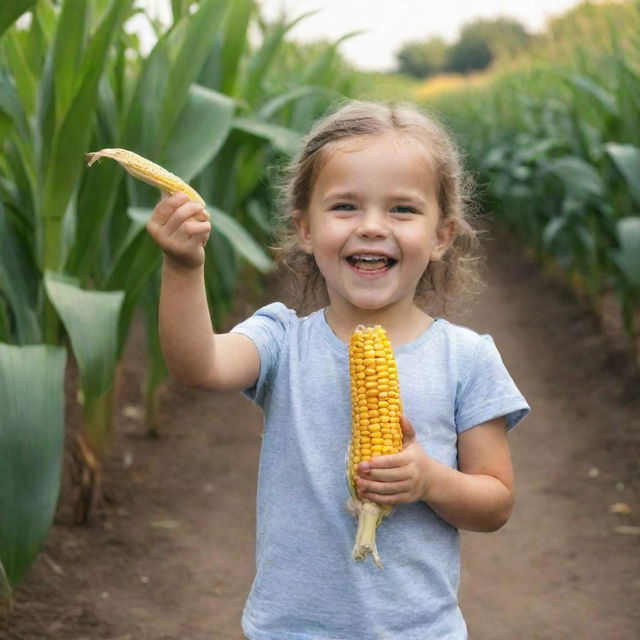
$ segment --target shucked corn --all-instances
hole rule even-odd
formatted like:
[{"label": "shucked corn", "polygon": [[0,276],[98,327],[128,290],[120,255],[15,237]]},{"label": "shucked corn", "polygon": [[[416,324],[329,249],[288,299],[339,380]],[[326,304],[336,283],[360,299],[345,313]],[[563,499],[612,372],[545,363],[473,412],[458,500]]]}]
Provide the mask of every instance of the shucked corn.
[{"label": "shucked corn", "polygon": [[360,501],[356,494],[355,480],[359,463],[378,456],[396,453],[402,450],[402,430],[400,424],[400,416],[402,411],[397,368],[392,348],[384,329],[379,326],[366,328],[359,325],[351,336],[349,348],[349,357],[352,405],[352,437],[347,457],[347,476],[355,512],[358,516],[358,528],[353,554],[354,559],[361,560],[371,553],[374,563],[383,568],[376,547],[375,532],[383,517],[390,513],[391,507],[379,505],[369,501]]},{"label": "shucked corn", "polygon": [[114,159],[133,176],[158,188],[164,193],[171,195],[179,191],[184,192],[192,200],[205,205],[203,198],[191,187],[177,176],[158,165],[135,153],[125,149],[113,148],[106,148],[99,151],[86,154],[89,167],[100,158],[104,157]]}]

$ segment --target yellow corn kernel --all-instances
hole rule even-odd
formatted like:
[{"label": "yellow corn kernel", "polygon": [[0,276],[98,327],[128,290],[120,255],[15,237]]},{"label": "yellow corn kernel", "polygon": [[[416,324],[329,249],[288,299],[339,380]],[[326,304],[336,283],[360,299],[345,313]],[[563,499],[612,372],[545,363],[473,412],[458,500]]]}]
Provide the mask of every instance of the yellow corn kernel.
[{"label": "yellow corn kernel", "polygon": [[192,200],[205,205],[203,198],[191,187],[177,176],[147,159],[129,150],[116,148],[111,149],[107,148],[87,154],[88,166],[90,166],[103,157],[114,159],[133,176],[158,188],[164,193],[171,195],[179,191],[183,192]]},{"label": "yellow corn kernel", "polygon": [[369,501],[360,502],[357,498],[355,482],[359,462],[383,455],[398,453],[402,448],[402,432],[399,419],[401,411],[397,369],[392,349],[385,331],[379,326],[367,328],[359,326],[352,335],[349,348],[352,408],[352,437],[347,458],[347,478],[359,520],[353,556],[356,560],[362,560],[370,553],[378,566],[382,567],[375,543],[375,530],[380,522],[392,509]]}]

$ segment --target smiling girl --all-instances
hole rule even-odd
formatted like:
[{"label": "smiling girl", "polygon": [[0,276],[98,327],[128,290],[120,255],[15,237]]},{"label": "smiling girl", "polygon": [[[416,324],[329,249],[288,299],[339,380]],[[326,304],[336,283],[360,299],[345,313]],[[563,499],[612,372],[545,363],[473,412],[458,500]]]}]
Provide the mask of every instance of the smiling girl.
[{"label": "smiling girl", "polygon": [[[164,354],[172,375],[183,383],[214,390],[240,390],[265,410],[265,422],[258,480],[256,576],[243,613],[243,632],[252,640],[464,640],[468,633],[456,599],[459,575],[458,528],[492,532],[507,522],[513,502],[513,474],[506,434],[530,409],[506,370],[491,339],[431,314],[477,278],[476,236],[465,219],[463,183],[458,155],[449,136],[436,122],[412,108],[354,101],[318,123],[289,167],[283,193],[283,221],[278,258],[302,286],[300,303],[317,307],[308,315],[299,315],[279,302],[267,305],[226,334],[213,333],[205,293],[203,263],[211,223],[199,221],[203,208],[180,193],[156,205],[148,230],[164,252],[160,326]],[[355,524],[344,506],[348,498],[343,459],[352,433],[347,343],[352,332],[360,325],[383,325],[395,350],[403,402],[404,451],[359,463],[357,486],[361,498],[398,507],[377,534],[387,562],[382,572],[371,563],[354,563],[350,556]]]}]

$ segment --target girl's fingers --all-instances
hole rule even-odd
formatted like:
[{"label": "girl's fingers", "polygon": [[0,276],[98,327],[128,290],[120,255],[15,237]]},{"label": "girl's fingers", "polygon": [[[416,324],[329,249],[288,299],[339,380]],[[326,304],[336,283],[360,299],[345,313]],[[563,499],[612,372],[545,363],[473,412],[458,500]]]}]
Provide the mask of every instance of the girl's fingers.
[{"label": "girl's fingers", "polygon": [[409,488],[406,482],[378,482],[358,480],[358,489],[361,496],[377,501],[377,496],[392,496],[396,497],[401,494],[409,494]]},{"label": "girl's fingers", "polygon": [[192,218],[197,219],[202,219],[203,217],[208,221],[208,215],[199,203],[189,201],[177,208],[171,216],[167,219],[162,228],[162,233],[168,235],[172,235],[178,231],[186,221]]},{"label": "girl's fingers", "polygon": [[210,217],[208,211],[200,204],[189,199],[187,195],[181,192],[179,192],[161,201],[155,207],[150,220],[150,225],[167,232],[173,233],[185,219],[193,216],[202,221],[208,221]]},{"label": "girl's fingers", "polygon": [[190,201],[187,195],[181,192],[179,192],[171,196],[164,198],[158,203],[154,209],[152,216],[153,221],[161,226],[165,224],[177,209]]},{"label": "girl's fingers", "polygon": [[400,417],[400,423],[403,434],[403,443],[405,448],[416,441],[416,433],[411,423],[403,413]]},{"label": "girl's fingers", "polygon": [[360,463],[359,467],[359,471],[363,471],[377,469],[390,469],[405,466],[407,463],[406,455],[402,452],[399,453],[384,455],[371,458],[369,461]]},{"label": "girl's fingers", "polygon": [[381,482],[394,482],[404,480],[407,478],[407,474],[406,467],[396,467],[392,468],[382,468],[384,469],[371,468],[367,471],[358,469],[359,476],[368,480],[373,480]]},{"label": "girl's fingers", "polygon": [[211,225],[208,221],[204,222],[198,220],[194,218],[190,218],[181,226],[180,230],[186,234],[191,237],[203,234],[209,234],[211,230]]},{"label": "girl's fingers", "polygon": [[147,224],[148,231],[167,257],[177,261],[181,266],[196,267],[203,263],[205,256],[204,247],[208,240],[211,231],[210,214],[200,203],[192,201],[185,193],[177,193],[169,197],[161,200],[156,206]]},{"label": "girl's fingers", "polygon": [[165,249],[167,251],[177,254],[187,254],[195,250],[199,251],[208,242],[209,231],[195,234],[189,234],[182,227],[179,231],[172,235]]}]

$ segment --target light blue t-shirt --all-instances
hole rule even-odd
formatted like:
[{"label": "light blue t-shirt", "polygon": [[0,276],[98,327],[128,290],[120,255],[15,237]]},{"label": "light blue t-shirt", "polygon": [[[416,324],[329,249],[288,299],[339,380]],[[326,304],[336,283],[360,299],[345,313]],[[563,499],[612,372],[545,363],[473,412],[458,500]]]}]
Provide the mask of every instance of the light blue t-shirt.
[{"label": "light blue t-shirt", "polygon": [[[348,348],[330,329],[321,310],[302,318],[279,302],[264,307],[232,330],[248,336],[258,347],[261,371],[254,387],[244,392],[264,410],[265,421],[258,477],[256,576],[243,613],[242,627],[249,640],[466,640],[466,627],[457,602],[459,575],[459,533],[422,502],[398,505],[377,530],[377,547],[385,568],[381,571],[370,558],[356,563],[351,556],[357,522],[346,508],[349,495],[345,470],[345,456],[351,435],[351,417]],[[438,318],[416,341],[395,348],[404,411],[417,433],[418,441],[431,456],[454,468],[457,463],[457,434],[495,417],[506,416],[509,429],[517,424],[530,409],[506,370],[491,338]]]}]

